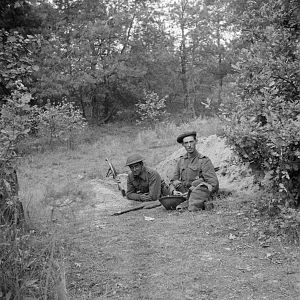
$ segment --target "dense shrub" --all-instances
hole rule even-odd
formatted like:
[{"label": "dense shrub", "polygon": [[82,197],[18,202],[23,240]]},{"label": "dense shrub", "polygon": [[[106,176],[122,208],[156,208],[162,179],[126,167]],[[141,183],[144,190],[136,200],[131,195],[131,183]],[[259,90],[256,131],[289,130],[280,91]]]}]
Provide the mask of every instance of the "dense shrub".
[{"label": "dense shrub", "polygon": [[248,2],[249,7],[244,14],[241,22],[243,46],[244,46],[234,67],[238,74],[238,79],[236,89],[236,95],[231,104],[224,113],[227,118],[226,134],[229,142],[245,162],[249,162],[254,169],[263,172],[271,172],[274,191],[279,191],[285,194],[284,201],[286,205],[299,205],[300,193],[300,81],[299,73],[300,65],[300,49],[299,45],[300,29],[300,4],[296,1],[289,1],[277,0],[263,2],[259,8],[253,6],[256,2]]}]

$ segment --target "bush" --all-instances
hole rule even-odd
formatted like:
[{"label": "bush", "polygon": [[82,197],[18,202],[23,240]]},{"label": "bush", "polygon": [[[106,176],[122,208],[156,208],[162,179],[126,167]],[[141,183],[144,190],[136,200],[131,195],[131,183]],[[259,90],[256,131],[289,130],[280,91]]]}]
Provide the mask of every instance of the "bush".
[{"label": "bush", "polygon": [[52,105],[49,101],[40,111],[38,117],[38,126],[37,124],[38,135],[46,139],[46,140],[52,148],[55,142],[66,142],[69,148],[73,149],[74,147],[76,135],[84,128],[86,124],[84,119],[80,110],[76,108],[72,102],[68,102],[64,99],[61,104],[56,105]]},{"label": "bush", "polygon": [[29,104],[31,97],[30,93],[28,93],[24,87],[21,82],[17,82],[17,89],[13,92],[11,96],[6,98],[6,103],[2,105],[1,111],[0,124],[0,159],[2,160],[9,161],[15,157],[15,150],[18,143],[27,136],[31,128],[33,118],[34,108],[30,107]]},{"label": "bush", "polygon": [[263,2],[259,9],[252,7],[250,2],[247,10],[244,14],[241,26],[245,29],[243,37],[244,46],[234,67],[238,73],[236,91],[236,96],[230,106],[224,112],[227,119],[227,124],[225,131],[229,144],[235,149],[244,162],[248,162],[252,168],[263,173],[270,172],[272,176],[273,190],[282,192],[287,206],[300,205],[300,114],[300,79],[298,75],[300,67],[300,49],[298,43],[300,22],[297,16],[300,6],[297,1],[291,1],[289,6],[281,0]]},{"label": "bush", "polygon": [[139,101],[136,105],[136,111],[139,117],[138,123],[154,122],[162,119],[163,118],[167,117],[168,115],[166,111],[166,104],[167,96],[160,98],[159,95],[154,92],[144,90],[144,98],[140,100]]}]

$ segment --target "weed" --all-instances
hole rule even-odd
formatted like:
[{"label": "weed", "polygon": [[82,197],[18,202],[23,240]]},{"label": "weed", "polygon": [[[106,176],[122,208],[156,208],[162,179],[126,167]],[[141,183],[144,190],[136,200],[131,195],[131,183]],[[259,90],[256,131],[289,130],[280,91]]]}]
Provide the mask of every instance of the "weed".
[{"label": "weed", "polygon": [[28,231],[23,228],[21,229],[14,226],[2,225],[0,232],[0,299],[15,299],[17,300],[26,298],[35,299],[55,299],[58,292],[62,289],[61,284],[63,274],[62,269],[62,253],[57,242],[55,234],[42,234],[32,230]]},{"label": "weed", "polygon": [[257,227],[259,228],[258,233],[258,238],[260,243],[264,244],[271,239],[276,239],[284,242],[289,244],[300,245],[300,229],[299,214],[297,210],[293,208],[286,207],[283,205],[284,201],[280,196],[269,193],[265,191],[262,191],[254,197],[253,202],[254,219],[256,219]]}]

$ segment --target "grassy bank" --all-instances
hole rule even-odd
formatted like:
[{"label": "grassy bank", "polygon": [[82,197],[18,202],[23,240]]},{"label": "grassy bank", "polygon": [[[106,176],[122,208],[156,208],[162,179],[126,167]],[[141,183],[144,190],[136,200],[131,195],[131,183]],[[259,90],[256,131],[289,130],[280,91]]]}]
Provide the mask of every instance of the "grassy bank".
[{"label": "grassy bank", "polygon": [[[19,169],[20,193],[25,209],[30,220],[38,223],[49,220],[53,207],[59,198],[63,201],[72,201],[73,197],[81,201],[86,197],[91,197],[88,192],[88,180],[98,178],[103,179],[107,173],[108,167],[105,158],[109,158],[119,172],[127,172],[125,165],[126,158],[131,154],[137,152],[142,154],[146,159],[146,165],[155,166],[181,146],[176,143],[176,136],[182,132],[193,129],[198,132],[199,137],[221,133],[221,125],[217,119],[204,120],[198,119],[189,123],[177,126],[173,123],[158,123],[152,128],[144,128],[137,126],[120,126],[120,124],[109,124],[103,127],[89,128],[78,138],[77,144],[73,150],[67,148],[62,145],[57,145],[52,151],[44,145],[40,144],[40,151],[34,150],[31,154],[27,144],[22,147],[28,153],[21,163]],[[36,139],[35,144],[40,142]]]},{"label": "grassy bank", "polygon": [[26,227],[22,229],[16,227],[2,226],[0,238],[0,260],[1,264],[0,273],[0,298],[13,299],[22,299],[26,297],[33,299],[65,299],[66,290],[63,243],[64,221],[67,223],[73,219],[73,209],[79,210],[92,203],[95,196],[91,188],[91,180],[95,179],[100,180],[105,178],[108,168],[105,158],[109,158],[119,172],[127,172],[125,165],[126,158],[133,153],[141,153],[146,159],[146,165],[155,166],[181,146],[176,143],[176,136],[185,130],[196,130],[201,137],[220,133],[220,125],[217,119],[205,120],[199,119],[176,127],[175,123],[159,123],[147,128],[139,126],[124,126],[124,124],[110,124],[100,127],[86,128],[84,132],[77,136],[71,148],[69,143],[57,142],[49,145],[44,138],[36,139],[32,138],[24,142],[19,149],[23,156],[19,163],[18,174],[20,189],[19,195],[25,209]]},{"label": "grassy bank", "polygon": [[[131,243],[137,232],[144,236],[149,233],[142,225],[144,220],[138,219],[140,225],[136,225],[136,218],[128,216],[129,223],[119,224],[117,219],[110,219],[107,212],[93,210],[93,201],[97,201],[92,183],[94,179],[98,181],[105,178],[108,168],[105,158],[109,158],[119,172],[127,172],[128,168],[124,166],[127,156],[135,152],[141,153],[145,158],[146,164],[153,167],[182,146],[176,143],[176,137],[183,131],[196,130],[200,138],[215,134],[220,135],[222,131],[220,123],[216,119],[204,120],[199,119],[176,127],[173,123],[159,123],[149,128],[111,124],[100,127],[88,128],[78,137],[71,150],[64,142],[49,146],[40,140],[32,140],[22,145],[22,151],[26,154],[20,163],[18,170],[20,185],[20,197],[24,205],[26,218],[30,230],[23,231],[14,228],[3,230],[0,239],[0,262],[5,260],[5,269],[2,273],[2,281],[7,282],[12,295],[25,296],[35,299],[65,299],[66,285],[74,294],[82,293],[87,297],[79,299],[96,299],[88,296],[91,291],[90,284],[95,281],[92,294],[109,295],[119,283],[119,278],[114,278],[118,265],[112,259],[111,254],[124,247],[123,242],[116,248],[111,239],[119,241],[119,235],[127,235],[127,252],[131,254]],[[228,222],[236,222],[235,226],[245,231],[245,237],[250,233],[244,227],[251,224],[251,238],[247,243],[253,242],[260,231],[264,232],[264,228],[257,230],[261,221],[256,208],[257,214],[247,218],[241,223],[237,218],[243,218],[247,212],[241,212],[234,206],[237,199],[231,199],[231,204],[234,208],[235,218],[231,217],[233,207],[228,208]],[[200,219],[194,224],[195,218],[184,214],[180,216],[182,224],[176,229],[178,215],[169,216],[166,221],[166,211],[161,211],[161,216],[155,214],[155,219],[160,221],[152,227],[164,237],[160,230],[163,221],[171,234],[178,234],[177,230],[192,222],[192,226],[202,223],[202,214],[195,217]],[[212,241],[221,244],[224,233],[236,239],[243,238],[234,231],[232,236],[226,217],[221,216],[223,208],[208,221],[214,224],[216,215],[220,223],[218,229],[221,234]],[[183,235],[188,235],[187,241],[199,238],[197,232],[195,236],[187,227]],[[78,210],[90,214],[80,221],[74,221]],[[199,249],[191,246],[188,250],[183,247],[177,251],[187,251],[186,258]],[[131,282],[124,281],[123,286],[128,285],[128,293],[132,293]],[[113,255],[122,261],[126,261],[121,252]],[[150,244],[157,241],[150,229]],[[203,234],[207,233],[214,225],[208,224]],[[170,247],[170,239],[166,235],[165,246]],[[148,254],[141,260],[141,264],[148,261]],[[201,268],[201,261],[196,261],[194,266]],[[96,284],[105,284],[103,292]],[[0,290],[0,298],[8,292]],[[188,276],[194,276],[196,271],[191,271]],[[217,205],[227,205],[227,203],[220,201]],[[82,267],[86,275],[79,274]],[[226,261],[227,253],[221,253]],[[138,250],[142,254],[146,247]],[[138,249],[140,238],[136,239]],[[101,270],[101,264],[108,268]],[[255,234],[252,227],[257,227]],[[170,217],[173,223],[169,225]],[[125,273],[128,266],[124,266]],[[212,232],[212,237],[217,232]],[[239,199],[241,203],[245,200]]]}]

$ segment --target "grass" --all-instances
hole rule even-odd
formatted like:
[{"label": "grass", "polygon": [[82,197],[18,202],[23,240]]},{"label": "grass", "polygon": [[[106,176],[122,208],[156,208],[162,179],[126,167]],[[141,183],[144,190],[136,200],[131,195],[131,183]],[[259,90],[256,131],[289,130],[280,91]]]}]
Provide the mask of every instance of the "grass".
[{"label": "grass", "polygon": [[218,120],[210,120],[199,119],[176,126],[175,123],[158,123],[152,128],[142,128],[138,126],[127,126],[116,124],[109,124],[102,127],[89,128],[76,137],[76,145],[70,149],[62,143],[58,142],[50,146],[42,140],[31,139],[21,145],[19,150],[24,156],[18,168],[18,174],[20,186],[19,196],[22,201],[28,226],[27,230],[2,226],[0,241],[0,260],[2,269],[1,278],[0,298],[6,296],[6,298],[21,299],[24,295],[34,299],[54,299],[65,292],[63,257],[61,249],[60,227],[56,225],[57,218],[62,221],[72,218],[72,210],[79,209],[92,202],[94,196],[90,188],[90,180],[105,178],[108,167],[105,158],[109,158],[119,172],[127,172],[128,170],[125,164],[126,159],[130,154],[138,152],[146,158],[146,165],[155,166],[180,147],[176,142],[176,136],[186,130],[196,130],[200,136],[207,136],[211,134],[217,134],[221,132]]},{"label": "grass", "polygon": [[[35,150],[24,158],[19,168],[20,194],[26,210],[32,219],[43,220],[49,220],[49,215],[51,212],[51,202],[53,204],[53,198],[61,199],[64,198],[77,198],[76,193],[80,192],[79,187],[86,191],[87,187],[82,183],[91,179],[104,178],[108,169],[105,157],[109,158],[119,172],[125,172],[129,171],[125,165],[126,158],[131,154],[137,152],[141,154],[146,158],[145,163],[150,166],[155,166],[175,151],[181,146],[176,143],[176,136],[185,131],[192,130],[196,130],[200,137],[221,133],[221,125],[217,119],[196,119],[189,123],[185,123],[177,126],[173,123],[158,123],[152,128],[141,128],[137,126],[123,126],[121,127],[117,124],[109,124],[100,128],[96,127],[88,129],[78,137],[78,142],[77,147],[73,150],[67,149],[66,147],[58,146],[53,150],[45,149],[45,145],[40,146],[45,150],[41,151]],[[88,193],[82,192],[86,196],[81,196],[81,202],[84,197],[90,198]],[[29,153],[28,149],[23,152]],[[69,193],[73,190],[77,192]],[[38,144],[37,140],[34,144]],[[26,149],[25,145],[22,149]]]},{"label": "grass", "polygon": [[[198,119],[177,126],[174,122],[166,123],[158,123],[150,128],[143,128],[139,126],[126,126],[118,124],[109,124],[102,127],[89,128],[84,132],[77,136],[77,143],[74,148],[70,149],[62,143],[57,143],[50,149],[40,140],[31,140],[21,146],[22,151],[26,154],[20,163],[18,170],[20,186],[20,197],[24,205],[27,221],[31,230],[21,231],[17,228],[2,227],[0,238],[0,260],[2,269],[0,279],[1,283],[6,282],[6,290],[0,289],[0,298],[10,292],[14,299],[21,299],[21,295],[26,295],[32,299],[65,299],[57,296],[65,294],[65,288],[64,247],[72,247],[65,244],[64,236],[62,230],[64,221],[72,220],[74,210],[80,210],[93,203],[94,195],[91,191],[91,181],[105,178],[108,168],[105,158],[109,158],[119,172],[127,172],[129,168],[125,167],[126,158],[131,154],[137,152],[145,157],[147,165],[154,167],[182,146],[176,143],[176,137],[182,132],[190,130],[196,130],[199,137],[205,137],[213,134],[222,135],[222,127],[217,119]],[[87,273],[92,272],[87,266]],[[109,241],[111,237],[107,235],[106,237]],[[71,231],[69,235],[73,238]],[[184,219],[183,224],[188,220]]]}]

